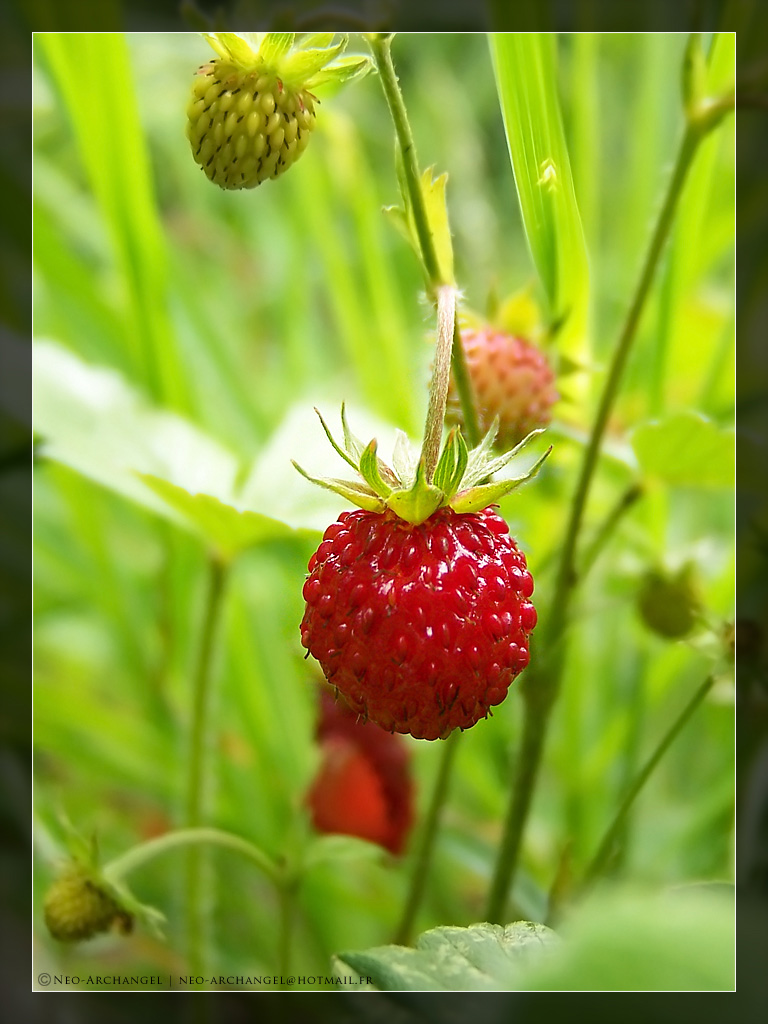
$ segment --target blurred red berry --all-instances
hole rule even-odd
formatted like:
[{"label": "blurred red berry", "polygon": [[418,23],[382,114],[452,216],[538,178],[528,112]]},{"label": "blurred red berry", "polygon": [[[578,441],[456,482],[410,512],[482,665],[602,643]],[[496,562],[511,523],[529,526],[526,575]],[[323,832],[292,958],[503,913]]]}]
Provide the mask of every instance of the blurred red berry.
[{"label": "blurred red berry", "polygon": [[410,776],[410,756],[405,742],[398,736],[384,732],[373,725],[364,723],[341,699],[335,701],[331,692],[324,689],[321,693],[321,715],[317,733],[322,752],[320,769],[308,793],[307,802],[314,826],[318,831],[356,836],[378,844],[395,854],[402,853],[413,819],[413,788]]}]

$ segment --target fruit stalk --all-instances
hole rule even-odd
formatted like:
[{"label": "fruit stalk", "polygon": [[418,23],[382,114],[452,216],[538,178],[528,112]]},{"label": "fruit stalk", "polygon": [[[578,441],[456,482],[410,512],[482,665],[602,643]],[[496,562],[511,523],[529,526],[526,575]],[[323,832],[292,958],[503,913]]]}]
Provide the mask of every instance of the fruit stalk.
[{"label": "fruit stalk", "polygon": [[710,675],[701,684],[662,738],[651,755],[632,781],[619,807],[584,875],[584,885],[589,886],[600,876],[610,859],[616,839],[636,798],[672,743],[710,691],[715,681],[714,675]]},{"label": "fruit stalk", "polygon": [[240,854],[255,864],[272,882],[277,880],[278,868],[262,850],[240,836],[214,828],[202,827],[175,830],[137,845],[111,861],[102,870],[103,877],[109,882],[116,883],[157,857],[177,849],[188,846],[214,845],[229,849]]},{"label": "fruit stalk", "polygon": [[431,483],[439,458],[446,407],[451,368],[451,352],[456,321],[455,308],[455,289],[451,286],[440,286],[437,295],[437,327],[436,350],[422,449],[427,482]]},{"label": "fruit stalk", "polygon": [[[208,584],[198,659],[195,671],[185,806],[185,824],[188,829],[196,829],[200,824],[202,816],[203,792],[208,743],[207,728],[209,717],[211,670],[215,634],[221,609],[226,576],[226,564],[213,555],[209,559]],[[186,903],[187,935],[190,972],[195,976],[203,974],[202,953],[204,924],[201,897],[201,880],[203,865],[201,850],[193,848],[188,852],[186,870]]]},{"label": "fruit stalk", "polygon": [[445,742],[437,777],[423,829],[403,913],[392,941],[396,944],[406,945],[410,943],[416,916],[428,876],[433,848],[443,804],[445,800],[450,776],[460,735],[460,730],[454,730]]},{"label": "fruit stalk", "polygon": [[561,555],[545,645],[550,655],[546,667],[532,670],[523,680],[524,714],[522,746],[516,765],[504,832],[487,904],[488,922],[503,923],[508,895],[516,873],[521,843],[537,779],[551,711],[558,695],[564,662],[563,644],[573,591],[577,583],[576,554],[586,503],[605,432],[640,320],[692,161],[710,125],[693,122],[686,127],[660,214],[657,221],[634,294],[617,343],[585,454],[572,502]]}]

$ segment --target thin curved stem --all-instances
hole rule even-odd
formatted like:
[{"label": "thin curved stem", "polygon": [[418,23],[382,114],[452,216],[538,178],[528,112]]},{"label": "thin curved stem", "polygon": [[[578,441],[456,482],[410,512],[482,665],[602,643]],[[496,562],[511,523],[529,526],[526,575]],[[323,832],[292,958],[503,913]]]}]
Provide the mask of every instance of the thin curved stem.
[{"label": "thin curved stem", "polygon": [[437,777],[430,804],[421,834],[419,847],[414,860],[414,868],[403,913],[393,940],[397,944],[405,945],[410,942],[416,916],[425,888],[441,814],[447,791],[450,776],[461,733],[455,729],[445,741]]},{"label": "thin curved stem", "polygon": [[[208,584],[198,657],[194,678],[193,701],[189,749],[185,808],[185,824],[188,829],[195,829],[200,825],[202,817],[203,793],[207,760],[208,730],[212,657],[215,635],[221,608],[227,568],[217,557],[211,556],[209,560]],[[188,851],[186,870],[186,916],[188,949],[190,970],[193,975],[203,975],[204,920],[201,890],[203,863],[201,851],[194,847]]]},{"label": "thin curved stem", "polygon": [[117,882],[159,856],[187,846],[213,845],[223,847],[237,853],[251,861],[273,882],[277,882],[279,875],[278,867],[262,850],[247,840],[234,834],[214,828],[202,827],[175,830],[137,845],[106,864],[102,870],[102,874],[108,881]]},{"label": "thin curved stem", "polygon": [[[282,979],[288,978],[291,973],[291,962],[293,938],[293,928],[295,912],[295,899],[298,882],[294,879],[282,876],[278,884],[279,918],[278,959],[278,976]],[[287,988],[286,983],[281,980],[280,988]]]},{"label": "thin curved stem", "polygon": [[551,652],[546,665],[524,677],[521,687],[524,699],[524,716],[522,746],[516,764],[504,831],[487,904],[487,921],[503,924],[508,895],[516,873],[521,845],[542,758],[551,711],[558,696],[564,661],[564,637],[573,591],[577,582],[576,553],[587,500],[609,418],[616,400],[626,364],[636,336],[639,323],[693,158],[708,129],[699,124],[689,124],[685,131],[664,200],[629,308],[616,345],[572,500],[564,539],[544,648]]},{"label": "thin curved stem", "polygon": [[594,856],[584,874],[584,885],[590,885],[602,873],[612,854],[615,842],[624,822],[636,799],[664,755],[688,721],[714,685],[715,677],[710,675],[697,689],[660,741],[651,755],[630,784]]}]

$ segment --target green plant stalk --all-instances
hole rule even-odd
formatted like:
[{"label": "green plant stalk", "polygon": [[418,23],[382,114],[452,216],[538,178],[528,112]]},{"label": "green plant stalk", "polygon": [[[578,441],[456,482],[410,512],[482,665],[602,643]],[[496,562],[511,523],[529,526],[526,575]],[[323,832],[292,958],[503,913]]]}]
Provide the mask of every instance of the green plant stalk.
[{"label": "green plant stalk", "polygon": [[[226,575],[226,565],[212,554],[209,559],[208,584],[198,658],[194,678],[193,701],[189,748],[184,820],[187,829],[198,829],[202,818],[203,790],[207,757],[207,733],[212,657],[216,628],[220,614]],[[191,848],[187,856],[185,885],[186,897],[186,920],[189,968],[194,976],[203,975],[204,916],[202,906],[201,884],[203,868],[202,854],[198,848]]]},{"label": "green plant stalk", "polygon": [[435,356],[422,448],[422,456],[424,460],[426,479],[431,484],[439,459],[450,375],[451,355],[455,322],[455,289],[451,286],[441,286],[437,293],[437,305],[438,309]]},{"label": "green plant stalk", "polygon": [[584,875],[584,885],[589,886],[599,877],[610,859],[616,839],[635,800],[663,757],[685,725],[708,694],[715,682],[715,675],[710,675],[698,688],[660,741],[651,755],[632,781]]},{"label": "green plant stalk", "polygon": [[160,856],[183,847],[206,845],[213,845],[229,849],[243,856],[252,862],[269,878],[276,883],[278,879],[278,868],[266,854],[252,843],[234,834],[214,828],[200,827],[175,830],[137,845],[106,864],[102,870],[103,877],[109,882],[119,882],[131,873]]},{"label": "green plant stalk", "polygon": [[550,657],[546,668],[523,677],[524,719],[521,749],[516,764],[504,830],[487,904],[486,919],[490,922],[503,923],[508,894],[516,873],[522,838],[538,776],[551,711],[558,695],[564,662],[563,643],[572,594],[577,581],[576,551],[587,499],[603,438],[641,317],[690,167],[699,144],[708,131],[709,124],[689,122],[685,130],[663,204],[656,224],[635,291],[616,346],[584,457],[567,524],[546,637]]},{"label": "green plant stalk", "polygon": [[582,557],[578,574],[581,581],[585,578],[602,552],[624,516],[642,496],[643,492],[642,485],[638,483],[632,483],[622,494],[597,531],[588,549]]},{"label": "green plant stalk", "polygon": [[291,970],[291,959],[295,902],[295,897],[298,881],[284,873],[279,877],[277,888],[279,907],[278,967],[278,975],[281,979],[280,988],[284,989],[289,987],[281,980],[290,976]]},{"label": "green plant stalk", "polygon": [[[373,34],[368,36],[368,41],[393,122],[402,159],[408,197],[420,246],[422,267],[432,293],[446,283],[441,278],[439,265],[422,194],[415,144],[404,101],[391,56],[391,35]],[[452,368],[461,407],[467,441],[471,447],[476,446],[481,439],[476,410],[458,324],[455,320],[452,353]]]},{"label": "green plant stalk", "polygon": [[[367,38],[393,122],[403,164],[406,186],[420,247],[422,267],[434,297],[439,300],[440,289],[451,282],[442,282],[436,251],[425,208],[413,135],[391,55],[391,35],[370,34]],[[446,741],[436,783],[421,840],[405,905],[395,941],[402,943],[408,942],[425,886],[443,807],[446,799],[459,733],[454,732]],[[461,407],[465,434],[471,448],[479,444],[481,437],[476,409],[457,318],[454,310],[451,352],[451,365]],[[434,420],[434,411],[430,408],[425,435],[429,432],[430,412]],[[439,427],[441,432],[445,406],[444,399]]]},{"label": "green plant stalk", "polygon": [[459,742],[460,730],[454,730],[446,740],[430,804],[421,834],[419,846],[415,856],[414,867],[403,912],[393,939],[396,944],[407,945],[411,940],[413,927],[426,884],[439,822],[448,787],[451,772]]}]

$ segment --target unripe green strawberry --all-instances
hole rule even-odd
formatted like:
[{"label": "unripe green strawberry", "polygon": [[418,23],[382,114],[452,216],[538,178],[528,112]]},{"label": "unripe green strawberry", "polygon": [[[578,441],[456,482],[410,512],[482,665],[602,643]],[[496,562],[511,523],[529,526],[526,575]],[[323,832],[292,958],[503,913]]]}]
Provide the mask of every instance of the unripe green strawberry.
[{"label": "unripe green strawberry", "polygon": [[54,938],[63,942],[74,942],[90,938],[99,933],[106,931],[115,923],[126,931],[126,917],[130,922],[130,917],[106,890],[92,871],[77,862],[71,862],[48,889],[44,902],[44,918],[49,931]]},{"label": "unripe green strawberry", "polygon": [[230,63],[215,59],[199,67],[187,111],[187,133],[196,160],[211,181],[226,189],[253,188],[269,178],[276,178],[295,162],[304,151],[315,123],[314,97],[305,90],[294,91],[285,86],[277,76],[260,73],[258,69],[244,70]]},{"label": "unripe green strawberry", "polygon": [[697,624],[703,606],[695,566],[689,563],[675,573],[658,570],[650,570],[643,579],[638,597],[638,608],[643,621],[650,630],[668,639],[679,639],[689,634]]},{"label": "unripe green strawberry", "polygon": [[324,44],[322,49],[308,49],[306,44],[291,54],[294,37],[291,33],[246,34],[220,33],[206,36],[218,55],[198,69],[187,108],[187,134],[195,159],[210,180],[224,189],[251,189],[270,178],[277,178],[298,159],[306,147],[315,124],[315,97],[310,90],[310,85],[334,78],[349,78],[363,66],[361,62],[323,69],[346,45],[346,39],[334,47],[326,46],[333,34],[309,37]]},{"label": "unripe green strawberry", "polygon": [[[478,409],[481,429],[487,431],[495,419],[500,422],[496,443],[502,448],[516,444],[534,430],[545,426],[551,421],[551,410],[559,396],[554,385],[554,374],[544,353],[529,341],[491,326],[465,327],[461,332],[467,367]],[[461,412],[457,394],[452,381],[447,412],[449,420],[461,423]]]}]

